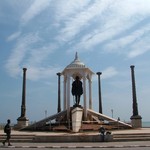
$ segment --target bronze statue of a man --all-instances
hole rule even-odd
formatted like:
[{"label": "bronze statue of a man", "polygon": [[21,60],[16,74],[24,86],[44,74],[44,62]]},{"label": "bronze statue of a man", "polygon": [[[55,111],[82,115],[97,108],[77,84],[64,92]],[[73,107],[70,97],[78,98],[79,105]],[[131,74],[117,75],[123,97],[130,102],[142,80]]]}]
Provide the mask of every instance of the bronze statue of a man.
[{"label": "bronze statue of a man", "polygon": [[75,80],[72,84],[72,95],[75,96],[76,105],[79,105],[80,101],[80,97],[83,93],[83,91],[82,82],[80,81],[78,76],[76,76]]}]

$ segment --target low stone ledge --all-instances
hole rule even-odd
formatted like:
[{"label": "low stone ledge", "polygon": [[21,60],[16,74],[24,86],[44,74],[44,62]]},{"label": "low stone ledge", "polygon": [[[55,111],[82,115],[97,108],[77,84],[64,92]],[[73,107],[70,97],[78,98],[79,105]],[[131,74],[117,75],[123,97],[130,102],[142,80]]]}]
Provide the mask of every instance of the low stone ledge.
[{"label": "low stone ledge", "polygon": [[[65,135],[61,136],[63,135],[56,136],[58,135],[54,136],[50,136],[38,135],[33,138],[33,142],[102,142],[102,137],[99,135]],[[113,141],[113,135],[105,135],[104,141],[107,142]]]}]

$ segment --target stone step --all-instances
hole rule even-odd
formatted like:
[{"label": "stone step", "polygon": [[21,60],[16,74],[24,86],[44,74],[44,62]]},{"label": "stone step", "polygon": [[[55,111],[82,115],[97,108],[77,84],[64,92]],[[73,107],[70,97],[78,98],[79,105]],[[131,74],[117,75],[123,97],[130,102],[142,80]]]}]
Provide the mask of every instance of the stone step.
[{"label": "stone step", "polygon": [[115,139],[116,138],[127,137],[125,138],[132,137],[134,138],[135,137],[150,137],[150,134],[145,134],[147,133],[143,134],[141,133],[139,134],[114,134]]},{"label": "stone step", "polygon": [[130,141],[150,141],[150,137],[143,137],[145,138],[141,137],[137,137],[131,138],[123,137],[121,138],[113,138],[114,143],[115,142],[119,142]]},{"label": "stone step", "polygon": [[[24,142],[22,143],[32,142],[34,137],[36,136],[32,135],[11,135],[11,142]],[[4,141],[6,138],[6,136],[4,135],[0,135],[0,142]]]},{"label": "stone step", "polygon": [[[25,135],[27,134],[17,135],[18,134],[14,135],[14,133],[11,137],[11,141],[15,143],[15,142],[26,143],[36,142],[36,140],[37,138],[37,141],[40,140],[43,142],[44,142],[44,138],[47,143],[49,139],[50,140],[54,140],[54,136],[56,138],[56,142],[60,141],[60,137],[63,142],[65,141],[65,139],[70,138],[67,140],[70,140],[75,137],[75,135],[71,135],[71,133],[69,136],[65,136],[65,138],[62,137],[64,136],[58,135],[59,136],[43,135],[39,136],[38,134],[38,136],[34,135]],[[115,142],[132,141],[150,141],[150,133],[146,134],[147,133],[141,133],[139,134],[113,134],[113,141]],[[0,142],[1,142],[7,137],[4,134],[0,134]],[[99,134],[97,138],[101,137],[99,136]],[[80,136],[79,136],[80,138],[79,139],[82,137]],[[79,140],[78,142],[80,142]]]},{"label": "stone step", "polygon": [[58,125],[60,126],[53,127],[53,129],[51,130],[56,131],[68,131],[70,130],[66,127],[68,126],[62,125]]},{"label": "stone step", "polygon": [[138,141],[140,140],[145,141],[150,141],[150,134],[148,133],[142,133],[138,134],[114,134],[113,137],[113,141]]}]

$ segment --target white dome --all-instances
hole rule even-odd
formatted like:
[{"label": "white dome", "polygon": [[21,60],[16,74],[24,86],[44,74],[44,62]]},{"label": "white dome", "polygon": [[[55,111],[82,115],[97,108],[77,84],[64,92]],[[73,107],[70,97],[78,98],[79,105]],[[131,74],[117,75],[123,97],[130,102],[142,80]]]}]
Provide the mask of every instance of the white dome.
[{"label": "white dome", "polygon": [[77,68],[85,68],[85,64],[79,60],[77,52],[76,53],[74,61],[67,66],[66,69]]}]

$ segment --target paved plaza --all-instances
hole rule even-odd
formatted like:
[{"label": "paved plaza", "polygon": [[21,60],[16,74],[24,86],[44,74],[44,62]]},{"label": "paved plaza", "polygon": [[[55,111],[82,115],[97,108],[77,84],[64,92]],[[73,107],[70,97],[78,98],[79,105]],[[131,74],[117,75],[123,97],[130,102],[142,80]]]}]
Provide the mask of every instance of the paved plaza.
[{"label": "paved plaza", "polygon": [[99,142],[87,143],[12,143],[12,146],[3,146],[1,143],[0,148],[10,148],[8,147],[17,148],[129,148],[134,147],[132,148],[141,147],[150,147],[150,142],[148,141],[135,141],[129,142],[130,141],[126,142],[101,142],[97,143]]}]

